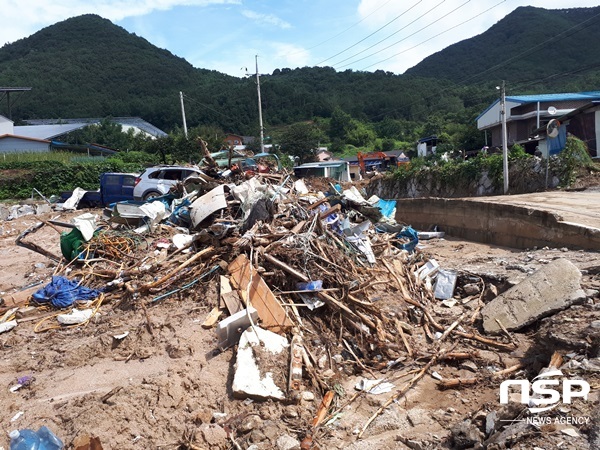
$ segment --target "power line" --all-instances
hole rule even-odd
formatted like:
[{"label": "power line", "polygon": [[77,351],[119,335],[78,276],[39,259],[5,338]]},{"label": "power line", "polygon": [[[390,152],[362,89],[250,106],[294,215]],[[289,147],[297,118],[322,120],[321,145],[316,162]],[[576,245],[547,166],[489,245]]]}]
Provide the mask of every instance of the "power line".
[{"label": "power line", "polygon": [[[329,38],[313,46],[306,49],[307,50],[311,50],[320,46],[340,36],[348,31],[358,25],[369,17],[377,12],[393,0],[388,0],[388,1],[363,18],[359,21],[350,26],[344,30]],[[287,55],[293,55],[299,53],[304,52],[304,50],[292,52]]]},{"label": "power line", "polygon": [[[316,64],[317,66],[331,59],[336,57],[354,47],[367,39],[380,31],[401,17],[424,0],[419,0],[416,4],[412,6],[379,28],[362,39],[353,44],[345,49],[326,59]],[[442,0],[442,3],[446,1],[447,0]]]},{"label": "power line", "polygon": [[[452,27],[429,38],[411,47],[382,60],[363,68],[363,70],[386,61],[415,48],[433,39],[474,19],[482,15],[506,1],[507,0],[501,0],[500,2],[478,14]],[[415,35],[438,22],[466,5],[470,0],[467,1],[443,16],[404,38],[374,53],[348,64],[344,67],[374,56]]]},{"label": "power line", "polygon": [[367,51],[383,42],[403,30],[409,27],[414,23],[444,3],[444,0],[427,11],[405,26],[383,39],[361,51],[349,57],[334,64],[334,66],[338,65]]},{"label": "power line", "polygon": [[[518,54],[502,62],[483,71],[459,81],[463,83],[477,77],[502,67],[516,60],[517,60],[531,52],[559,38],[563,35],[600,16],[600,12],[580,23],[575,25],[560,33],[546,40],[541,43],[529,48]],[[578,30],[576,30],[571,34],[564,37],[569,37],[576,33],[581,31],[590,26],[594,24],[592,23]]]},{"label": "power line", "polygon": [[183,95],[184,99],[190,101],[195,104],[205,108],[219,114],[229,120],[233,122],[233,118],[203,103],[192,98],[186,94],[184,93]]}]

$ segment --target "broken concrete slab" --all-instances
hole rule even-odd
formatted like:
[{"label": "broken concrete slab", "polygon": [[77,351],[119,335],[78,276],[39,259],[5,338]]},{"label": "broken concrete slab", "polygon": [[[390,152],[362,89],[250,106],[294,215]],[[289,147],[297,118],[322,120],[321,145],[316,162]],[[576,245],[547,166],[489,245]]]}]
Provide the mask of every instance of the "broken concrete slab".
[{"label": "broken concrete slab", "polygon": [[263,400],[270,399],[282,400],[286,398],[284,392],[287,375],[280,378],[278,386],[274,378],[274,373],[281,374],[281,368],[287,367],[288,355],[286,350],[289,346],[287,338],[254,325],[245,331],[240,338],[236,361],[235,372],[232,389],[235,397],[259,399]]},{"label": "broken concrete slab", "polygon": [[561,258],[553,261],[517,285],[495,298],[482,309],[483,327],[486,332],[491,334],[500,333],[502,330],[499,321],[508,331],[517,330],[536,321],[541,318],[566,308],[579,301],[585,300],[586,294],[580,287],[581,273],[577,267],[569,261]]},{"label": "broken concrete slab", "polygon": [[8,220],[9,216],[10,216],[10,212],[9,208],[2,204],[1,206],[0,204],[0,221],[4,221]]},{"label": "broken concrete slab", "polygon": [[52,206],[46,203],[41,203],[43,204],[36,204],[35,207],[35,211],[36,215],[44,214],[52,212]]}]

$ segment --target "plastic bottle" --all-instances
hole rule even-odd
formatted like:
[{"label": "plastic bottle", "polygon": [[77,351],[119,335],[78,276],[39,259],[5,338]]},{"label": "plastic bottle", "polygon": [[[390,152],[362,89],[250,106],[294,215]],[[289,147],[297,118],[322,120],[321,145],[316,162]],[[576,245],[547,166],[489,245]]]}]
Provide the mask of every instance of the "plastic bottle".
[{"label": "plastic bottle", "polygon": [[35,431],[28,429],[21,430],[14,430],[10,432],[9,436],[11,439],[10,446],[10,450],[39,450],[40,440],[39,436]]},{"label": "plastic bottle", "polygon": [[62,441],[48,428],[45,426],[41,426],[37,433],[40,439],[40,445],[38,450],[62,450],[64,446]]},{"label": "plastic bottle", "polygon": [[11,439],[10,450],[62,450],[64,446],[61,440],[49,429],[45,426],[41,426],[37,432],[29,429],[17,430],[12,431],[9,435]]}]

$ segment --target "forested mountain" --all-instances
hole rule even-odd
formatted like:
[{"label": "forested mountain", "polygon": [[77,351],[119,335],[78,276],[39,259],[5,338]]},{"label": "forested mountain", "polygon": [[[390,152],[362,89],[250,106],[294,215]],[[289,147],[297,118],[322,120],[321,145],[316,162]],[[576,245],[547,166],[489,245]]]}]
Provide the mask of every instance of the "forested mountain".
[{"label": "forested mountain", "polygon": [[[479,83],[487,79],[504,79],[514,83],[533,80],[543,82],[541,86],[558,89],[562,86],[572,86],[572,90],[597,88],[598,74],[600,67],[600,37],[600,7],[551,10],[527,6],[518,8],[482,34],[452,45],[428,57],[405,73],[411,75],[446,79],[465,84]],[[586,78],[591,72],[595,81]]]},{"label": "forested mountain", "polygon": [[[331,68],[280,69],[260,79],[266,128],[286,125],[319,117],[329,118],[337,108],[366,123],[380,123],[394,119],[396,128],[404,123],[425,123],[435,117],[451,117],[455,122],[472,123],[474,116],[498,95],[493,88],[503,78],[509,87],[533,79],[544,82],[526,86],[528,92],[539,92],[550,87],[558,91],[598,89],[598,70],[576,73],[577,69],[595,65],[600,55],[600,47],[588,44],[598,42],[600,30],[595,15],[600,13],[600,7],[552,11],[527,7],[518,9],[481,35],[454,45],[428,58],[402,76],[386,72],[337,72]],[[256,86],[252,78],[236,78],[214,71],[194,68],[189,63],[96,15],[83,15],[52,25],[29,37],[0,47],[0,86],[32,86],[32,91],[22,95],[12,108],[13,119],[77,117],[139,116],[168,131],[181,124],[179,91],[185,92],[188,126],[203,124],[220,126],[223,130],[246,134],[257,134]],[[575,72],[560,84],[547,76],[566,71]],[[0,103],[0,114],[5,113],[5,105]],[[525,50],[530,50],[525,57],[519,57]],[[559,38],[546,43],[553,35]]]}]

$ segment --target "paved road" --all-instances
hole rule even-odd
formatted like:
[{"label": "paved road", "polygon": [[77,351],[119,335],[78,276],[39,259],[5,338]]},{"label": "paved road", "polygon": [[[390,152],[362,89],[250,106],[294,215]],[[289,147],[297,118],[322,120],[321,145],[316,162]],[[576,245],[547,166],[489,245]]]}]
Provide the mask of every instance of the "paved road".
[{"label": "paved road", "polygon": [[600,229],[600,190],[594,189],[595,190],[575,191],[556,191],[536,193],[513,195],[472,198],[469,200],[507,204],[511,204],[555,213],[562,217],[562,221],[567,222],[571,222]]}]

